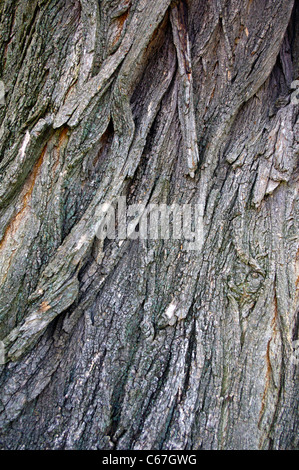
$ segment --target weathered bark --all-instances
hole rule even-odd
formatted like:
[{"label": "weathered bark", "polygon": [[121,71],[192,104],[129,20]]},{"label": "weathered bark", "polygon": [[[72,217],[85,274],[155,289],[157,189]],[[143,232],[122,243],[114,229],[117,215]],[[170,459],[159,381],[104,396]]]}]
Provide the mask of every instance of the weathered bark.
[{"label": "weathered bark", "polygon": [[[6,88],[5,105],[1,106],[0,271],[0,339],[4,341],[6,363],[0,367],[0,404],[1,448],[16,449],[298,449],[298,367],[294,358],[293,342],[298,339],[298,293],[295,282],[298,277],[298,106],[292,98],[291,82],[299,78],[299,3],[291,0],[194,0],[174,2],[167,0],[1,0],[0,73]],[[201,251],[187,251],[181,240],[97,240],[94,227],[100,216],[100,205],[120,195],[125,195],[129,203],[192,203],[204,206],[204,242]]]}]

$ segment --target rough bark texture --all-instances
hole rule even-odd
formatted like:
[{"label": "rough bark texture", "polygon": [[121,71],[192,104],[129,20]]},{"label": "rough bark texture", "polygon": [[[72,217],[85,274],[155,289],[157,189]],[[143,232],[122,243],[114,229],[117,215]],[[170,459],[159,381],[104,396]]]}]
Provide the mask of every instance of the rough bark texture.
[{"label": "rough bark texture", "polygon": [[[293,359],[293,341],[298,339],[298,192],[298,105],[291,98],[291,83],[299,77],[299,3],[292,0],[194,0],[174,2],[167,0],[1,0],[0,5],[0,75],[6,86],[5,106],[0,106],[0,174],[0,337],[6,348],[6,363],[0,367],[0,447],[10,449],[298,449],[298,367]],[[118,195],[125,195],[129,203],[200,203],[204,208],[204,243],[201,251],[187,251],[180,240],[152,240],[98,241],[94,229],[101,203],[110,202]]]}]

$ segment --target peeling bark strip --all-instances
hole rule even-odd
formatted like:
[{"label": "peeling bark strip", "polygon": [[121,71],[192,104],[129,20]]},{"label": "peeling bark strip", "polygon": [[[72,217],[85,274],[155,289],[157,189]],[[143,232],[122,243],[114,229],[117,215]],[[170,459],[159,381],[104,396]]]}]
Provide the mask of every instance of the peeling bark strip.
[{"label": "peeling bark strip", "polygon": [[[5,90],[5,100],[0,100],[0,448],[9,449],[298,449],[298,364],[296,348],[298,341],[299,206],[298,202],[299,108],[293,89],[299,78],[299,1],[138,0],[34,0],[0,1],[0,80]],[[204,226],[201,250],[188,251],[185,241],[173,239],[97,239],[96,231],[104,216],[102,209],[121,197],[132,207],[200,206]]]},{"label": "peeling bark strip", "polygon": [[179,2],[179,4],[174,6],[171,10],[171,22],[172,26],[174,43],[176,48],[179,67],[179,97],[178,104],[182,135],[183,135],[184,149],[187,159],[188,171],[191,177],[194,178],[199,158],[197,139],[193,97],[193,84],[192,75],[191,54],[188,33],[187,7],[184,2]]}]

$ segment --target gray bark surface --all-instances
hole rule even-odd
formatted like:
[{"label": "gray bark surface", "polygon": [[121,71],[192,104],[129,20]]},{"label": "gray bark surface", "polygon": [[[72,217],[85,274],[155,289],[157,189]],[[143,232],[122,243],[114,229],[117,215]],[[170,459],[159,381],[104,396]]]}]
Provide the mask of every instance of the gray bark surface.
[{"label": "gray bark surface", "polygon": [[[0,107],[0,338],[5,346],[5,364],[0,365],[0,447],[6,449],[298,449],[298,365],[294,360],[294,341],[298,340],[298,180],[299,106],[293,96],[292,82],[299,79],[299,1],[287,0],[191,0],[172,2],[168,0],[0,0],[0,76],[6,87],[5,104]],[[94,228],[101,216],[100,205],[125,195],[129,204],[200,204],[204,209],[204,239],[201,251],[187,251],[181,240],[98,240]]]}]

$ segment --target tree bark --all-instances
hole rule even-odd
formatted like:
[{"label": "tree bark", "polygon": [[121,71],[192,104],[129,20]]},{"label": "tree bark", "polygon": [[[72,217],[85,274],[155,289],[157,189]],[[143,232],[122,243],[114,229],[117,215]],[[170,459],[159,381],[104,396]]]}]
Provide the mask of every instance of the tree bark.
[{"label": "tree bark", "polygon": [[[0,108],[0,174],[0,338],[4,344],[5,362],[0,368],[0,440],[2,449],[298,449],[298,367],[294,349],[298,335],[298,139],[298,100],[294,95],[293,82],[299,79],[299,1],[287,0],[119,0],[1,0],[0,5],[0,76],[6,88],[5,103]],[[99,240],[94,231],[104,203],[110,204],[119,196],[125,196],[128,204],[197,204],[203,208],[204,239],[201,249],[189,251],[181,240],[149,239]]]}]

